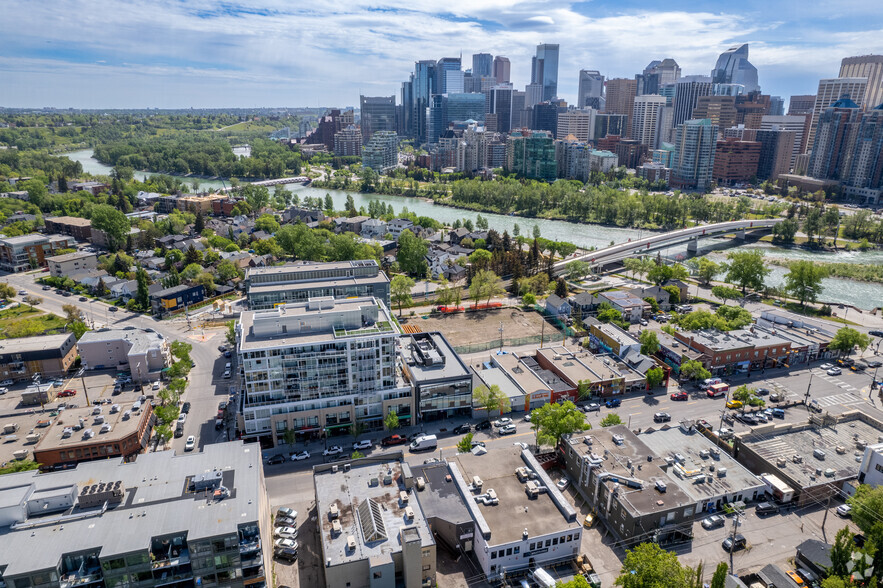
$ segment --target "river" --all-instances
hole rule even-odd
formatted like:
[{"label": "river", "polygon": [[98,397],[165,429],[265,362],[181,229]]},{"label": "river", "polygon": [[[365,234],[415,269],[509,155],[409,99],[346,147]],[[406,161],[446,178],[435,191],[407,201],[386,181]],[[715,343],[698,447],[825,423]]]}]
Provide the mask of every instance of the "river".
[{"label": "river", "polygon": [[[582,248],[601,248],[644,236],[647,232],[642,230],[552,220],[524,218],[488,213],[481,213],[489,222],[489,226],[501,232],[506,230],[513,234],[514,225],[518,223],[522,235],[531,236],[534,226],[538,226],[542,237],[552,240],[571,242]],[[315,198],[330,194],[338,211],[344,209],[347,195],[352,195],[356,208],[367,207],[372,199],[394,206],[396,213],[406,208],[417,215],[430,217],[450,225],[457,219],[476,219],[479,213],[435,204],[431,201],[409,197],[360,193],[309,187],[298,184],[289,184],[285,187],[302,198],[309,196]],[[822,301],[850,304],[863,309],[870,309],[883,304],[883,285],[838,278],[823,279]],[[789,259],[802,259],[852,263],[877,264],[883,263],[883,250],[841,252],[814,252],[797,248],[780,248],[764,243],[751,243],[734,249],[763,249],[768,256]],[[81,163],[85,172],[97,175],[108,175],[112,168],[94,159],[92,149],[62,154]],[[700,242],[700,254],[706,254],[717,261],[723,260],[726,254],[722,249],[732,250],[729,240],[709,239]],[[767,279],[768,284],[779,287],[783,285],[786,268],[770,265],[771,272]],[[188,184],[197,180],[201,188],[220,188],[226,185],[219,181],[177,176],[172,176]],[[669,257],[683,257],[686,253],[685,245],[664,250],[662,254]],[[140,181],[153,174],[135,171],[135,175]]]}]

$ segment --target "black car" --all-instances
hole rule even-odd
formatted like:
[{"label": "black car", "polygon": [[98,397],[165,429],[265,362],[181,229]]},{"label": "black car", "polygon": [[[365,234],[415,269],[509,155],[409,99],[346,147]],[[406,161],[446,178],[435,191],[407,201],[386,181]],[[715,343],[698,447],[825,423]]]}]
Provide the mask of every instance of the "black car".
[{"label": "black car", "polygon": [[746,547],[747,542],[745,536],[738,534],[734,537],[727,537],[722,543],[722,547],[728,552],[737,551]]},{"label": "black car", "polygon": [[81,302],[86,302],[88,299],[86,297],[82,296],[77,299]]},{"label": "black car", "polygon": [[109,309],[110,312],[116,312],[120,309],[119,308],[115,306],[111,306]]},{"label": "black car", "polygon": [[274,555],[276,558],[286,560],[290,562],[293,562],[297,560],[298,553],[296,549],[288,548],[280,548],[278,547],[274,549]]},{"label": "black car", "polygon": [[758,515],[765,515],[774,514],[779,512],[779,507],[773,503],[769,502],[762,502],[756,506],[755,510]]},{"label": "black car", "polygon": [[72,296],[71,292],[65,291],[61,294],[65,297],[69,297]]},{"label": "black car", "polygon": [[218,405],[218,411],[222,411],[226,409],[227,403],[226,401],[221,401]]},{"label": "black car", "polygon": [[869,331],[869,335],[883,338],[883,331],[877,330],[871,330],[873,331]]},{"label": "black car", "polygon": [[488,430],[492,428],[492,424],[488,419],[477,424],[475,427],[476,430]]},{"label": "black car", "polygon": [[765,396],[770,394],[769,390],[765,388],[757,388],[754,393],[758,396]]},{"label": "black car", "polygon": [[610,398],[612,399],[608,399],[605,403],[606,408],[613,408],[621,406],[621,399],[617,398]]},{"label": "black car", "polygon": [[469,433],[471,430],[471,426],[468,424],[463,424],[458,426],[453,429],[453,435],[457,435]]},{"label": "black car", "polygon": [[867,366],[871,368],[878,368],[883,367],[883,362],[876,360],[869,360],[871,361],[866,361]]},{"label": "black car", "polygon": [[189,402],[184,402],[181,408],[181,412],[185,414],[189,413],[191,408],[191,403]]},{"label": "black car", "polygon": [[286,461],[284,456],[280,455],[275,455],[267,459],[266,463],[269,465],[274,465],[283,463]]},{"label": "black car", "polygon": [[654,422],[661,423],[667,422],[671,421],[671,415],[667,413],[663,412],[659,412],[654,414]]},{"label": "black car", "polygon": [[178,427],[177,429],[176,427],[174,434],[174,438],[178,438],[183,437],[184,433],[183,427]]}]

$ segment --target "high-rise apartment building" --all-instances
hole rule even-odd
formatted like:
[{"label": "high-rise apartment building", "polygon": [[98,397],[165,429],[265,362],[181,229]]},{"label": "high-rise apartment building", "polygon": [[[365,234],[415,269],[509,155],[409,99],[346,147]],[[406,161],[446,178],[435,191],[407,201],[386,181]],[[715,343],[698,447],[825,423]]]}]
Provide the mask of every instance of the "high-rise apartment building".
[{"label": "high-rise apartment building", "polygon": [[807,151],[811,151],[814,147],[814,142],[819,120],[823,111],[846,95],[860,108],[864,105],[868,82],[868,77],[840,77],[838,78],[824,79],[820,80],[816,97],[813,107],[812,116],[807,143]]},{"label": "high-rise apartment building", "polygon": [[446,129],[452,122],[463,122],[471,120],[478,122],[483,122],[485,115],[485,96],[480,93],[450,93],[445,97],[444,126]]},{"label": "high-rise apartment building", "polygon": [[805,140],[806,115],[796,116],[770,116],[762,116],[761,126],[761,130],[780,130],[793,131],[795,134],[795,138],[789,165],[793,169],[798,155],[804,152]]},{"label": "high-rise apartment building", "polygon": [[571,135],[581,142],[586,142],[594,138],[594,126],[596,111],[590,108],[584,110],[572,110],[558,114],[557,121],[557,130],[556,137],[563,139]]},{"label": "high-rise apartment building", "polygon": [[789,116],[808,114],[812,114],[816,98],[816,95],[792,95],[789,100],[789,106],[787,114]]},{"label": "high-rise apartment building", "polygon": [[864,114],[851,146],[852,156],[846,172],[846,186],[845,191],[847,195],[859,197],[869,204],[879,204],[883,198],[883,103]]},{"label": "high-rise apartment building", "polygon": [[334,134],[334,154],[339,157],[354,156],[361,156],[362,137],[361,132],[355,126],[351,125],[346,128]]},{"label": "high-rise apartment building", "polygon": [[496,115],[496,132],[508,132],[512,127],[512,109],[514,88],[509,84],[500,84],[491,88],[490,93],[491,112]]},{"label": "high-rise apartment building", "polygon": [[543,94],[543,88],[541,84],[537,83],[532,83],[525,86],[525,108],[530,109],[544,100],[542,98]]},{"label": "high-rise apartment building", "polygon": [[770,106],[769,115],[774,116],[784,116],[784,99],[779,96],[771,96],[770,101]]},{"label": "high-rise apartment building", "polygon": [[530,128],[534,130],[542,130],[549,131],[554,137],[557,130],[558,110],[558,106],[551,102],[543,102],[534,106],[532,113],[532,118]]},{"label": "high-rise apartment building", "polygon": [[362,149],[362,153],[363,165],[381,173],[398,165],[398,137],[395,131],[378,131],[372,136],[370,140]]},{"label": "high-rise apartment building", "polygon": [[361,121],[360,123],[363,143],[367,143],[376,131],[396,131],[396,112],[395,95],[392,96],[374,97],[360,96]]},{"label": "high-rise apartment building", "polygon": [[691,75],[680,78],[677,82],[675,88],[675,93],[672,104],[673,108],[672,124],[672,128],[676,128],[684,122],[693,118],[693,111],[697,104],[699,97],[712,95],[712,79],[706,76]]},{"label": "high-rise apartment building", "polygon": [[721,185],[729,185],[752,181],[757,175],[761,146],[760,142],[748,141],[743,141],[733,138],[717,141],[713,171],[713,180]]},{"label": "high-rise apartment building", "polygon": [[619,78],[607,80],[606,89],[606,94],[605,113],[625,115],[626,119],[626,127],[624,135],[630,136],[633,117],[634,102],[637,90],[637,83],[635,79]]},{"label": "high-rise apartment building", "polygon": [[745,93],[759,91],[757,68],[748,61],[749,48],[747,43],[729,49],[720,55],[714,68],[711,73],[712,83],[727,84],[738,84],[745,87]]},{"label": "high-rise apartment building", "polygon": [[510,128],[520,128],[529,126],[530,118],[530,110],[525,107],[526,93],[521,91],[513,90],[512,95],[512,109],[511,124]]},{"label": "high-rise apartment building", "polygon": [[488,53],[478,53],[472,55],[472,75],[479,77],[489,77],[493,75],[493,65],[494,59],[492,55]]},{"label": "high-rise apartment building", "polygon": [[718,128],[707,119],[700,120],[689,120],[677,126],[675,137],[675,154],[673,159],[671,179],[672,186],[688,189],[706,190],[711,186],[713,173]]},{"label": "high-rise apartment building", "polygon": [[599,110],[603,99],[604,87],[604,77],[598,70],[586,70],[584,69],[579,72],[578,96],[576,106],[579,108],[590,107]]},{"label": "high-rise apartment building", "polygon": [[511,65],[509,59],[503,56],[494,56],[493,69],[492,75],[496,78],[498,84],[510,83],[510,73]]},{"label": "high-rise apartment building", "polygon": [[557,166],[554,139],[551,132],[522,129],[514,131],[509,135],[507,145],[507,171],[516,173],[525,177],[552,182],[556,180]]},{"label": "high-rise apartment building", "polygon": [[796,132],[787,130],[778,126],[768,130],[759,129],[756,133],[756,139],[761,145],[757,174],[758,180],[776,180],[780,175],[789,173],[791,166],[794,145],[796,141]]},{"label": "high-rise apartment building", "polygon": [[657,148],[660,138],[660,127],[662,120],[661,114],[666,105],[666,97],[658,95],[650,94],[635,97],[634,102],[631,137],[645,145],[651,150]]},{"label": "high-rise apartment building", "polygon": [[736,96],[725,96],[713,95],[711,96],[702,96],[698,98],[696,106],[693,111],[692,118],[699,119],[709,119],[721,129],[729,128],[736,124],[737,112],[735,105],[736,101]]},{"label": "high-rise apartment building", "polygon": [[[409,102],[407,110],[410,113],[408,117],[410,122],[410,135],[418,145],[425,143],[427,139],[427,112],[430,105],[430,97],[434,94],[438,94],[436,83],[436,72],[437,64],[435,60],[423,60],[415,63],[415,71],[411,76],[408,91]],[[405,97],[405,91],[403,87],[403,100]]]},{"label": "high-rise apartment building", "polygon": [[771,96],[762,94],[758,91],[738,95],[735,99],[736,115],[736,124],[744,124],[746,128],[759,129],[761,122],[763,116],[770,114],[771,106]]},{"label": "high-rise apartment building", "polygon": [[848,175],[852,153],[850,148],[853,143],[862,118],[861,107],[847,95],[843,95],[840,99],[826,107],[820,115],[815,132],[815,142],[811,155],[807,175],[817,179],[845,180]]},{"label": "high-rise apartment building", "polygon": [[342,299],[318,298],[299,303],[285,304],[270,310],[244,311],[235,325],[236,349],[242,369],[244,390],[240,427],[244,439],[262,438],[275,444],[282,441],[286,430],[294,431],[298,440],[317,438],[340,431],[346,431],[356,423],[368,429],[379,430],[389,410],[396,410],[399,420],[414,424],[414,399],[397,368],[396,343],[400,334],[385,304],[371,297]]},{"label": "high-rise apartment building", "polygon": [[551,100],[557,96],[557,91],[559,52],[559,44],[539,44],[536,49],[536,54],[532,59],[532,71],[531,84],[540,84],[542,87],[542,97],[540,101],[547,101]]},{"label": "high-rise apartment building", "polygon": [[850,57],[842,59],[839,78],[858,78],[863,77],[868,79],[867,87],[863,101],[865,111],[870,111],[883,103],[883,55],[866,55],[862,56]]}]

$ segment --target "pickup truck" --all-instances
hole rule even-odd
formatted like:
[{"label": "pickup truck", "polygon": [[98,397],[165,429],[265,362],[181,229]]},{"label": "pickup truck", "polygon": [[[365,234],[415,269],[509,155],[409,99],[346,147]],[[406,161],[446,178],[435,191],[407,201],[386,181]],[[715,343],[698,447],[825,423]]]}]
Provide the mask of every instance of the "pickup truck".
[{"label": "pickup truck", "polygon": [[385,447],[399,445],[407,444],[408,442],[407,438],[399,435],[392,435],[385,438],[381,440],[381,445]]}]

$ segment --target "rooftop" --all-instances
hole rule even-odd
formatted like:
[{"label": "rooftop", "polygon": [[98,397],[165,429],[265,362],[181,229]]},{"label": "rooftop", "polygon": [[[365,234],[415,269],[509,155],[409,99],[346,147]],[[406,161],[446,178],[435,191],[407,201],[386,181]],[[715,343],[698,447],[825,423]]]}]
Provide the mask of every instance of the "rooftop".
[{"label": "rooftop", "polygon": [[[530,452],[514,445],[505,445],[482,455],[460,454],[448,459],[454,482],[476,521],[480,532],[489,532],[488,545],[498,545],[522,540],[522,532],[527,528],[530,538],[579,528],[574,509],[566,500]],[[525,489],[525,483],[519,480],[515,470],[524,466],[535,473],[537,482],[548,490],[531,499]],[[500,503],[489,505],[476,501],[475,497],[481,493],[488,493],[493,488]],[[468,489],[476,476],[482,481],[481,492]]]},{"label": "rooftop", "polygon": [[45,221],[82,227],[91,226],[91,220],[86,218],[75,217],[69,216],[59,216],[55,217],[49,217],[45,218]]},{"label": "rooftop", "polygon": [[426,484],[425,489],[421,491],[418,488],[418,497],[427,519],[439,518],[451,524],[471,522],[472,518],[461,497],[457,487],[449,477],[449,470],[444,462],[411,466],[414,478],[422,477]]},{"label": "rooftop", "polygon": [[[809,422],[789,424],[772,424],[755,427],[750,432],[737,435],[739,444],[749,448],[787,477],[795,481],[802,488],[833,483],[839,480],[857,477],[865,446],[876,442],[883,434],[883,424],[858,411],[851,411],[842,415],[836,423],[823,427]],[[816,450],[821,450],[824,454],[821,460],[813,455]],[[794,456],[798,456],[800,462],[794,462]]]},{"label": "rooftop", "polygon": [[0,243],[3,243],[9,246],[24,246],[47,242],[49,238],[41,233],[36,233],[29,234],[11,237],[4,237],[0,239]]},{"label": "rooftop", "polygon": [[158,333],[132,327],[128,327],[121,329],[100,329],[96,331],[87,331],[79,341],[80,345],[99,342],[124,340],[130,344],[130,348],[128,352],[134,354],[143,353],[150,349],[161,347],[165,341],[163,335]]},{"label": "rooftop", "polygon": [[[278,292],[282,290],[318,288],[331,288],[364,284],[373,284],[388,283],[389,281],[385,274],[379,273],[378,275],[370,276],[341,277],[339,278],[315,280],[296,280],[275,282],[260,284],[250,284],[248,290],[248,294],[267,293]],[[256,269],[277,269],[275,268],[250,268],[251,270]]]},{"label": "rooftop", "polygon": [[[408,494],[408,500],[402,502],[399,494],[405,490],[403,457],[401,452],[353,461],[346,464],[316,466],[312,472],[317,497],[318,527],[324,557],[332,566],[401,552],[400,531],[403,527],[416,527],[424,546],[434,542],[419,501],[413,499],[413,494]],[[330,513],[332,505],[336,506],[339,514],[336,520],[340,523],[340,532],[335,531]],[[346,544],[351,536],[355,542],[355,549],[350,549]],[[406,516],[406,509],[413,511],[413,519]]]},{"label": "rooftop", "polygon": [[80,259],[91,258],[97,258],[96,254],[87,252],[73,252],[67,254],[52,256],[47,258],[47,261],[61,263]]},{"label": "rooftop", "polygon": [[67,333],[65,334],[45,335],[7,339],[0,339],[0,356],[11,354],[19,354],[23,353],[58,350],[73,337],[73,333]]},{"label": "rooftop", "polygon": [[507,374],[504,370],[498,367],[489,367],[491,368],[476,369],[475,372],[480,380],[489,388],[493,385],[497,385],[504,394],[510,399],[523,397],[524,393],[518,386]]},{"label": "rooftop", "polygon": [[517,356],[511,353],[495,353],[491,355],[492,362],[497,364],[522,390],[525,394],[531,394],[538,391],[551,391],[548,385],[519,360]]},{"label": "rooftop", "polygon": [[463,377],[468,377],[470,373],[467,367],[440,332],[405,334],[400,337],[400,343],[407,370],[418,383],[443,379]]},{"label": "rooftop", "polygon": [[[88,406],[63,410],[49,428],[43,430],[43,436],[34,448],[35,452],[52,450],[84,445],[117,442],[137,431],[144,414],[149,413],[149,408],[133,410],[134,401],[110,405]],[[79,424],[82,419],[82,430],[72,430]],[[93,410],[101,410],[100,414],[95,415]]]},{"label": "rooftop", "polygon": [[278,266],[250,268],[246,273],[246,279],[250,279],[254,276],[275,275],[280,275],[321,270],[331,271],[367,267],[378,267],[376,261],[372,260],[356,260],[352,261],[320,262],[307,261],[303,262]]},{"label": "rooftop", "polygon": [[574,385],[578,385],[582,381],[595,382],[619,377],[610,366],[606,365],[590,353],[586,351],[575,353],[563,346],[539,348],[536,353],[550,363]]},{"label": "rooftop", "polygon": [[[235,442],[206,445],[202,451],[177,455],[170,451],[142,454],[135,462],[125,463],[121,460],[105,460],[78,464],[77,468],[48,473],[30,471],[0,476],[0,509],[18,519],[22,525],[0,527],[0,567],[5,566],[4,577],[57,567],[62,554],[97,548],[102,558],[150,548],[151,538],[172,533],[187,532],[189,540],[237,533],[239,525],[259,521],[262,486],[261,452],[258,446]],[[100,507],[89,507],[82,503],[85,489],[101,483],[118,481],[123,492],[121,503],[104,511]],[[210,477],[208,488],[215,488],[219,483],[229,490],[229,496],[222,500],[213,500],[211,493],[193,490],[192,483],[200,476]],[[28,515],[28,509],[47,510],[42,505],[51,501],[64,509],[37,516]]]}]

